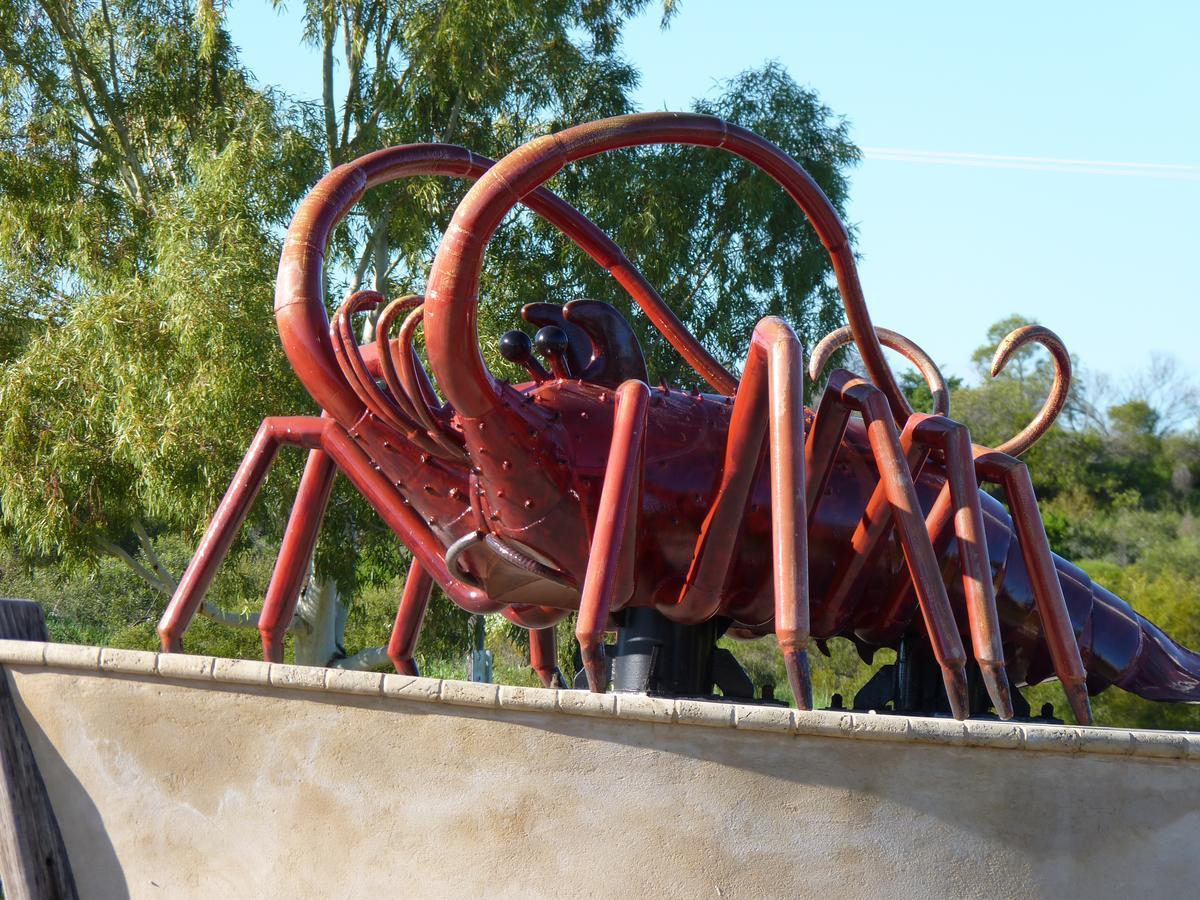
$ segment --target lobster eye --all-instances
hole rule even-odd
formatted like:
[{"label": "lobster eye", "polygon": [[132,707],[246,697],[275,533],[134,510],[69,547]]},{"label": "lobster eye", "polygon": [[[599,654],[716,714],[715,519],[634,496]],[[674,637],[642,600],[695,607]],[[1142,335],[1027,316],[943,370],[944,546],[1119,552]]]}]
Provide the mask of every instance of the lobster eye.
[{"label": "lobster eye", "polygon": [[551,375],[537,360],[533,355],[532,343],[529,337],[525,332],[518,330],[512,330],[503,334],[499,340],[499,350],[502,357],[508,361],[523,366],[535,382],[541,383],[550,379]]},{"label": "lobster eye", "polygon": [[565,354],[569,345],[568,336],[564,330],[556,326],[547,326],[542,328],[536,333],[534,341],[540,355],[551,358]]},{"label": "lobster eye", "polygon": [[518,330],[510,330],[502,335],[499,340],[499,351],[502,357],[511,363],[522,364],[531,357],[533,346],[530,338],[525,332]]},{"label": "lobster eye", "polygon": [[534,340],[538,353],[549,360],[551,370],[556,378],[572,378],[566,356],[569,345],[569,339],[565,330],[557,326],[545,326],[536,333]]}]

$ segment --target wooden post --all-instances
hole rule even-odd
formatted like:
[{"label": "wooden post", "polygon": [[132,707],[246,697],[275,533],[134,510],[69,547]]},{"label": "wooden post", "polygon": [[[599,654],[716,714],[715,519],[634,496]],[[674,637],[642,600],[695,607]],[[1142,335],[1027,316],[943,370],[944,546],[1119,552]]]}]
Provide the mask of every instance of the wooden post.
[{"label": "wooden post", "polygon": [[[0,665],[0,889],[0,895],[15,900],[50,898],[74,898],[78,896],[61,834],[33,753],[17,714],[16,706],[4,669]],[[31,601],[0,599],[0,639],[47,641],[48,635],[41,607]]]}]

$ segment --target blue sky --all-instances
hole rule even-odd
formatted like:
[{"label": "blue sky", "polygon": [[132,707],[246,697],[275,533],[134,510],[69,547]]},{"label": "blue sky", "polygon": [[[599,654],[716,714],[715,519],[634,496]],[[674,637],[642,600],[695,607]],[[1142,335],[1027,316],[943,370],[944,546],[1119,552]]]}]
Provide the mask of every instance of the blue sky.
[{"label": "blue sky", "polygon": [[[1047,4],[729,2],[681,0],[679,13],[665,32],[658,27],[658,8],[652,8],[627,28],[624,51],[643,73],[637,99],[643,109],[684,108],[739,72],[773,58],[850,123],[852,138],[868,155],[852,176],[850,219],[856,225],[863,281],[876,323],[904,332],[926,348],[952,374],[973,376],[969,358],[992,322],[1012,312],[1035,318],[1057,331],[1087,370],[1111,374],[1118,381],[1143,368],[1152,352],[1173,353],[1193,376],[1200,376],[1194,344],[1200,332],[1200,287],[1196,246],[1200,233],[1200,125],[1196,100],[1200,87],[1200,4],[1142,2],[1137,6],[1107,2]],[[299,48],[299,2],[281,14],[254,0],[238,0],[228,10],[228,25],[246,63],[262,81],[311,97],[319,96],[319,63],[310,51]]]}]

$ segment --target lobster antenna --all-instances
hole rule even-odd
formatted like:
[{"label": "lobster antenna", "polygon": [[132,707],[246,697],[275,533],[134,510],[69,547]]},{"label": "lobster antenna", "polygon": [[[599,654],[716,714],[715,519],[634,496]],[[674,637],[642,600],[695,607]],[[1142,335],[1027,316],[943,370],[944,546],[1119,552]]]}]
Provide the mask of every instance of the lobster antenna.
[{"label": "lobster antenna", "polygon": [[[340,422],[355,422],[365,405],[345,377],[335,355],[329,332],[323,273],[324,253],[332,231],[370,187],[411,176],[441,176],[479,178],[495,163],[462,147],[446,144],[411,144],[377,151],[338,167],[326,174],[301,202],[286,235],[276,280],[275,313],[282,344],[295,372],[316,402]],[[637,268],[625,257],[620,248],[583,214],[546,189],[538,188],[520,201],[565,234],[620,283],[679,352],[718,391],[732,395],[738,382],[686,329]]]},{"label": "lobster antenna", "polygon": [[846,228],[823,191],[805,170],[780,148],[749,131],[710,116],[687,113],[649,113],[602,119],[532,140],[510,153],[479,180],[461,201],[441,241],[430,274],[427,295],[426,330],[430,365],[446,396],[461,416],[481,418],[500,404],[500,391],[480,353],[476,323],[483,255],[496,228],[511,208],[569,163],[609,150],[657,144],[682,144],[721,148],[754,164],[780,184],[804,211],[831,258],[848,320],[871,378],[885,395],[896,421],[904,421],[911,411],[884,356],[867,309]]}]

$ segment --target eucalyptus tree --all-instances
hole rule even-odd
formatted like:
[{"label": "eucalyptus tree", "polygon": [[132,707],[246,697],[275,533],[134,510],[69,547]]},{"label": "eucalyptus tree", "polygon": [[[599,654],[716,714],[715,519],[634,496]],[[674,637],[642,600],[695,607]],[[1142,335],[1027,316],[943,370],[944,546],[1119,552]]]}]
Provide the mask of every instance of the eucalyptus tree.
[{"label": "eucalyptus tree", "polygon": [[[279,352],[269,300],[280,235],[295,202],[323,170],[389,144],[447,140],[496,157],[536,134],[584,120],[631,111],[637,71],[620,50],[621,27],[650,0],[309,0],[304,7],[307,39],[320,51],[323,78],[320,98],[291,98],[255,87],[224,30],[219,4],[182,0],[16,0],[0,8],[0,313],[8,338],[1,339],[0,514],[8,539],[28,555],[75,563],[110,554],[166,594],[183,559],[160,560],[154,537],[166,531],[193,537],[204,525],[262,416],[313,411]],[[736,369],[754,320],[768,313],[784,314],[810,340],[841,321],[825,254],[787,197],[763,175],[715,150],[648,148],[590,160],[559,175],[552,185],[614,235],[717,356]],[[439,237],[465,184],[414,178],[371,193],[335,236],[329,257],[328,304],[367,282],[388,296],[420,291]],[[846,170],[858,159],[844,124],[775,64],[736,78],[696,108],[732,119],[777,142],[808,166],[840,210],[847,196]],[[386,529],[340,479],[318,550],[315,577],[303,600],[297,658],[322,664],[340,656],[347,602],[362,578],[387,579],[403,564]],[[483,282],[485,352],[524,302],[592,296],[629,306],[603,272],[540,222],[517,211],[493,242]],[[285,454],[256,508],[249,532],[263,542],[279,534],[298,463]],[[656,374],[676,382],[690,376],[633,310]]]},{"label": "eucalyptus tree", "polygon": [[292,199],[321,168],[298,111],[253,87],[224,32],[197,29],[191,4],[174,0],[15,0],[0,7],[0,322],[6,326],[0,377],[0,470],[0,513],[10,541],[27,554],[73,563],[111,554],[162,592],[171,592],[173,576],[155,552],[152,536],[162,528],[193,528],[210,510],[264,407],[301,403],[300,391],[287,373],[268,317],[277,228],[287,219]]},{"label": "eucalyptus tree", "polygon": [[[462,144],[481,154],[499,156],[554,123],[580,121],[631,111],[630,93],[637,81],[636,69],[620,54],[620,34],[627,19],[650,4],[645,0],[305,0],[305,38],[321,55],[322,93],[319,99],[322,150],[331,168],[379,147],[422,141]],[[419,287],[441,228],[463,190],[462,184],[422,179],[369,193],[335,239],[337,269],[333,291],[357,289],[368,276],[381,293]],[[661,6],[664,26],[674,9],[672,0]]]}]

